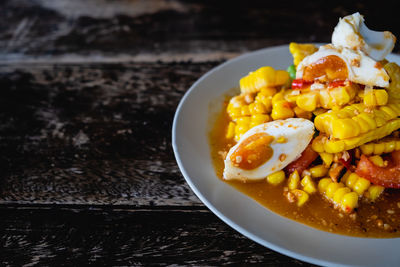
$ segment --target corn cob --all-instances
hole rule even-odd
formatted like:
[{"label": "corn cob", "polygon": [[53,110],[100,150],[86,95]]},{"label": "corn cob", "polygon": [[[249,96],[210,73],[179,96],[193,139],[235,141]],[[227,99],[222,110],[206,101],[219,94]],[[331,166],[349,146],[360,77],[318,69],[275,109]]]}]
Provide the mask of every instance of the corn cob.
[{"label": "corn cob", "polygon": [[363,154],[367,155],[376,154],[374,155],[379,155],[384,153],[388,153],[392,152],[396,150],[400,150],[400,140],[398,139],[391,139],[387,140],[368,143],[361,146],[360,147],[361,150]]},{"label": "corn cob", "polygon": [[391,120],[400,116],[400,104],[390,104],[370,110],[362,103],[349,105],[339,110],[324,113],[317,116],[314,121],[315,126],[319,131],[327,134],[335,138],[344,139],[357,136],[361,134],[370,132],[370,131],[382,126]]},{"label": "corn cob", "polygon": [[347,213],[351,213],[358,205],[358,197],[357,193],[351,191],[351,189],[347,187],[341,182],[338,183],[334,182],[329,178],[324,178],[319,181],[318,185],[318,189],[321,194],[332,203],[333,203],[335,208],[339,209]]},{"label": "corn cob", "polygon": [[388,102],[388,94],[386,90],[382,89],[373,89],[366,92],[364,92],[362,96],[364,105],[368,107],[383,106],[387,104]]},{"label": "corn cob", "polygon": [[318,49],[315,45],[311,44],[300,44],[292,42],[289,46],[289,49],[294,59],[294,65],[296,66],[307,56],[312,54],[318,50]]},{"label": "corn cob", "polygon": [[332,153],[336,153],[341,152],[345,150],[349,150],[362,145],[368,142],[375,140],[380,139],[388,135],[394,131],[400,128],[400,118],[398,119],[394,119],[388,122],[384,125],[380,127],[374,129],[368,132],[358,135],[358,136],[340,140],[341,139],[329,139],[327,136],[321,135],[318,136],[313,140],[312,145],[313,150],[320,153],[323,152]]},{"label": "corn cob", "polygon": [[343,86],[339,86],[332,88],[328,88],[321,90],[302,90],[302,94],[299,95],[296,99],[296,104],[301,108],[308,111],[313,111],[316,109],[321,107],[326,109],[330,109],[342,106],[347,104],[354,99],[359,89],[358,85],[354,83],[348,83]]},{"label": "corn cob", "polygon": [[260,91],[264,87],[270,87],[281,86],[287,84],[290,80],[288,72],[284,70],[276,70],[270,66],[266,66],[260,68],[253,72],[251,72],[246,76],[240,79],[240,89],[242,93],[254,93]]},{"label": "corn cob", "polygon": [[384,65],[384,68],[387,72],[390,78],[390,83],[388,88],[387,89],[389,97],[389,99],[395,102],[396,102],[400,101],[400,66],[393,62]]}]

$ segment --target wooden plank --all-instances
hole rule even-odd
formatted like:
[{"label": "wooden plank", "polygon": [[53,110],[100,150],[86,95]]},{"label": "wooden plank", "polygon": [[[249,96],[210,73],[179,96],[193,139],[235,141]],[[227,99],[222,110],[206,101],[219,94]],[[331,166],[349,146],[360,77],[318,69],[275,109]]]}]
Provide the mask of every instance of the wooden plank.
[{"label": "wooden plank", "polygon": [[263,247],[239,234],[223,223],[215,215],[203,210],[191,211],[168,209],[147,211],[139,210],[103,210],[83,209],[67,210],[54,208],[44,209],[0,207],[0,229],[0,246],[3,250],[0,254],[0,261],[3,265],[12,266],[32,265],[37,264],[48,266],[77,266],[90,264],[111,266],[120,265],[126,266],[149,265],[205,265],[210,266],[230,264],[236,265],[259,264],[270,266],[303,266],[302,262],[285,256]]},{"label": "wooden plank", "polygon": [[[218,1],[154,1],[85,1],[73,0],[51,1],[47,0],[33,1],[26,0],[14,1],[9,0],[2,2],[0,28],[0,60],[9,62],[40,57],[49,57],[62,55],[84,57],[89,60],[102,58],[106,60],[115,56],[137,59],[157,60],[157,57],[179,59],[202,57],[210,53],[214,56],[219,53],[218,58],[228,57],[252,50],[292,42],[330,42],[331,33],[339,18],[356,11],[365,15],[367,24],[376,29],[392,31],[396,36],[400,36],[400,26],[396,21],[396,2],[381,4],[377,13],[375,3],[359,3],[351,1],[333,1],[327,2],[309,1],[289,7],[287,2],[278,2],[252,1],[251,5],[244,1],[228,4]],[[396,46],[395,51],[400,51]]]},{"label": "wooden plank", "polygon": [[209,62],[196,64],[166,63],[148,63],[59,65],[7,66],[0,67],[0,122],[0,147],[1,151],[0,164],[2,171],[0,175],[0,203],[35,203],[82,204],[159,205],[201,205],[184,181],[176,164],[171,145],[171,133],[173,117],[176,107],[184,93],[196,79],[218,63]]}]

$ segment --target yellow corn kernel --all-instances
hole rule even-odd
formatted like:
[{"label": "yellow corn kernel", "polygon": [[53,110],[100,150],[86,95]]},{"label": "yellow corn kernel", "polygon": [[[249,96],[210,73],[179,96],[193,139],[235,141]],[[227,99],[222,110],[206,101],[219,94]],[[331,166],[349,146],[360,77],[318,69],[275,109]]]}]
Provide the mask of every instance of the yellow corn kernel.
[{"label": "yellow corn kernel", "polygon": [[285,92],[286,91],[282,90],[281,91],[277,93],[273,96],[271,100],[272,106],[278,102],[285,100]]},{"label": "yellow corn kernel", "polygon": [[271,97],[275,95],[277,92],[276,88],[274,87],[262,87],[259,92],[258,95],[271,96]]},{"label": "yellow corn kernel", "polygon": [[344,195],[351,192],[351,189],[347,187],[342,187],[335,191],[334,195],[333,196],[333,201],[336,203],[341,203],[342,198],[343,200]]},{"label": "yellow corn kernel", "polygon": [[316,178],[325,177],[323,176],[327,175],[329,169],[327,168],[323,165],[318,165],[309,169],[311,176],[311,177]]},{"label": "yellow corn kernel", "polygon": [[340,188],[345,186],[341,183],[331,182],[327,187],[325,193],[326,197],[330,199],[332,199],[334,195],[334,193]]},{"label": "yellow corn kernel", "polygon": [[335,119],[332,123],[332,131],[331,135],[335,138],[342,139],[353,137],[359,135],[361,131],[359,125],[353,119],[347,118],[346,119],[336,120]]},{"label": "yellow corn kernel", "polygon": [[353,189],[356,183],[359,178],[360,177],[356,174],[355,173],[351,173],[343,182],[345,182],[346,186],[352,189]]},{"label": "yellow corn kernel", "polygon": [[373,202],[378,199],[379,196],[383,193],[384,189],[384,187],[377,185],[371,185],[368,189],[368,190],[365,195],[369,200]]},{"label": "yellow corn kernel", "polygon": [[304,191],[299,189],[295,189],[289,192],[291,193],[296,197],[297,201],[297,206],[300,207],[304,205],[308,200],[309,199],[309,195]]},{"label": "yellow corn kernel", "polygon": [[357,193],[353,192],[351,192],[344,195],[340,203],[342,210],[348,213],[352,212],[354,209],[354,208],[358,207],[358,197]]},{"label": "yellow corn kernel", "polygon": [[368,107],[382,106],[387,104],[388,102],[388,93],[383,89],[373,89],[366,92],[364,94],[363,99],[363,103]]},{"label": "yellow corn kernel", "polygon": [[354,185],[353,189],[359,196],[363,195],[364,192],[368,189],[370,185],[370,181],[364,178],[360,177],[359,178]]},{"label": "yellow corn kernel", "polygon": [[309,121],[312,117],[312,112],[304,110],[301,108],[297,106],[295,107],[293,108],[295,109],[293,109],[296,115],[296,117],[300,118],[309,119]]},{"label": "yellow corn kernel", "polygon": [[241,107],[241,116],[250,116],[251,114],[249,108],[249,106],[247,105],[245,105]]},{"label": "yellow corn kernel", "polygon": [[240,105],[236,105],[232,103],[229,103],[227,107],[227,112],[229,116],[233,119],[237,119],[236,118],[241,116],[241,107]]},{"label": "yellow corn kernel", "polygon": [[315,185],[313,181],[309,175],[305,175],[301,181],[301,184],[303,188],[303,190],[309,194],[312,194],[316,192],[317,190]]},{"label": "yellow corn kernel", "polygon": [[[381,167],[385,167],[385,165],[384,161],[382,157],[378,155],[374,155],[374,156],[369,157],[369,160],[375,165]],[[380,154],[382,153],[377,153]]]},{"label": "yellow corn kernel", "polygon": [[300,181],[300,176],[297,170],[296,170],[290,174],[288,180],[288,188],[291,190],[297,189]]},{"label": "yellow corn kernel", "polygon": [[267,113],[266,107],[261,103],[257,102],[255,103],[250,103],[249,106],[249,111],[251,115],[259,114],[263,114]]},{"label": "yellow corn kernel", "polygon": [[292,55],[294,60],[293,62],[296,67],[306,56],[307,56],[312,54],[318,50],[318,49],[315,45],[311,44],[301,44],[292,42],[289,46],[289,49]]},{"label": "yellow corn kernel", "polygon": [[260,68],[253,72],[251,72],[246,76],[240,79],[239,83],[240,85],[240,89],[242,93],[252,93],[260,91],[261,88],[267,87],[271,87],[280,86],[284,85],[290,81],[290,78],[288,72],[281,70],[276,70],[269,66],[265,66]]},{"label": "yellow corn kernel", "polygon": [[294,113],[292,109],[290,107],[290,103],[284,100],[282,100],[274,103],[273,106],[271,116],[273,120],[284,119],[290,118],[294,117]]},{"label": "yellow corn kernel", "polygon": [[265,114],[256,114],[251,116],[250,128],[252,128],[253,127],[269,121],[270,121],[270,119],[269,115]]},{"label": "yellow corn kernel", "polygon": [[314,111],[317,107],[317,100],[318,98],[316,93],[312,92],[308,93],[299,95],[298,96],[296,99],[296,105],[302,109],[306,111],[310,111],[310,112]]},{"label": "yellow corn kernel", "polygon": [[238,118],[236,123],[235,130],[235,140],[238,141],[242,135],[248,131],[250,127],[251,118],[249,117],[241,117],[239,118]]},{"label": "yellow corn kernel", "polygon": [[227,128],[226,137],[228,139],[230,139],[234,137],[235,133],[235,128],[236,124],[235,123],[231,121],[231,123],[230,121]]},{"label": "yellow corn kernel", "polygon": [[321,194],[325,194],[326,191],[329,184],[333,182],[332,181],[330,178],[324,178],[320,180],[318,184],[318,189]]},{"label": "yellow corn kernel", "polygon": [[318,154],[320,155],[320,156],[323,162],[325,167],[328,168],[331,164],[333,160],[334,155],[330,153],[327,153],[323,152]]},{"label": "yellow corn kernel", "polygon": [[285,174],[283,170],[281,170],[267,176],[267,182],[273,185],[277,185],[283,182],[285,178]]}]

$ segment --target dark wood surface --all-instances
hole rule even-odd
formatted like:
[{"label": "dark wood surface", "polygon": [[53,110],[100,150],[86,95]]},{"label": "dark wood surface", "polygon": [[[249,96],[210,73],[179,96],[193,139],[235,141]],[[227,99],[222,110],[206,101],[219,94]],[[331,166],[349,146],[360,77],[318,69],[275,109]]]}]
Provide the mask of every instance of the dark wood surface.
[{"label": "dark wood surface", "polygon": [[207,209],[186,184],[176,164],[171,145],[171,127],[175,110],[181,98],[194,81],[213,67],[244,52],[291,42],[328,42],[339,17],[358,11],[366,16],[367,24],[378,30],[389,30],[400,37],[400,26],[394,3],[375,5],[346,1],[316,1],[292,2],[243,1],[234,3],[217,1],[147,1],[65,0],[61,1],[39,0],[2,0],[0,8],[0,262],[2,266],[40,266],[123,265],[239,265],[300,266],[308,264],[280,254],[257,244],[233,230]]}]

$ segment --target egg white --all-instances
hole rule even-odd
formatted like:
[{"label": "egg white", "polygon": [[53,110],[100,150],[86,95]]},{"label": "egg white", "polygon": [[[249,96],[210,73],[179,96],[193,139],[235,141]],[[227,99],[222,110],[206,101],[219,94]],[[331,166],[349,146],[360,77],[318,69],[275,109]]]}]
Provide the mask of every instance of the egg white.
[{"label": "egg white", "polygon": [[[270,174],[275,172],[281,170],[294,160],[298,158],[310,142],[314,133],[314,124],[308,120],[300,118],[291,118],[284,120],[278,120],[265,123],[254,127],[244,134],[236,145],[231,148],[224,161],[225,165],[223,176],[224,179],[229,180],[236,179],[245,181],[252,180],[258,180],[263,179]],[[262,132],[274,137],[274,141],[270,145],[273,151],[272,157],[262,165],[252,170],[247,170],[236,167],[230,159],[230,156],[243,141],[253,135]],[[284,137],[287,141],[283,143],[275,142],[280,137]]]},{"label": "egg white", "polygon": [[357,83],[365,85],[382,87],[385,88],[389,86],[389,77],[384,68],[383,68],[374,60],[361,51],[357,51],[346,48],[337,48],[332,45],[326,45],[320,47],[318,51],[313,54],[306,57],[301,61],[297,67],[296,78],[299,79],[303,78],[304,69],[308,66],[325,57],[332,55],[337,56],[345,62],[348,70],[348,80]]}]

